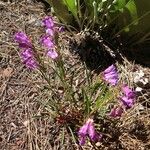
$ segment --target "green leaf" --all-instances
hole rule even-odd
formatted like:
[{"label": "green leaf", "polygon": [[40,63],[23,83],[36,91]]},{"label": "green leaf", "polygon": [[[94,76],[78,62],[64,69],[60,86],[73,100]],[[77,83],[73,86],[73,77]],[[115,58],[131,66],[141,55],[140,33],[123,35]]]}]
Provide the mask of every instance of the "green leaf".
[{"label": "green leaf", "polygon": [[86,9],[87,13],[88,11],[87,15],[90,15],[87,17],[91,17],[92,16],[93,18],[94,13],[94,9],[93,4],[94,0],[86,0],[84,1],[85,3],[87,11]]},{"label": "green leaf", "polygon": [[94,0],[93,4],[94,12],[94,21],[97,22],[98,16],[98,11],[97,4]]},{"label": "green leaf", "polygon": [[97,97],[93,111],[93,112],[99,110],[100,108],[100,110],[107,106],[108,103],[113,99],[113,95],[112,91],[108,90],[106,85],[105,84],[102,88],[102,91],[98,97]]},{"label": "green leaf", "polygon": [[91,94],[90,98],[92,98],[93,94],[96,93],[97,90],[101,87],[102,83],[103,82],[96,82],[96,84],[95,82],[93,86],[92,84],[91,90]]},{"label": "green leaf", "polygon": [[61,137],[61,145],[64,145],[65,135],[65,128],[63,126]]},{"label": "green leaf", "polygon": [[[138,24],[138,20],[137,19],[138,19],[137,8],[134,0],[130,0],[126,5],[125,7],[128,9],[129,12],[130,12],[130,15],[132,19],[132,21],[135,21],[134,23],[134,25],[137,25]],[[135,20],[136,20],[136,21]]]},{"label": "green leaf", "polygon": [[93,4],[94,0],[85,0],[85,4],[89,7],[93,7]]},{"label": "green leaf", "polygon": [[68,128],[71,134],[72,138],[73,141],[75,145],[77,144],[75,135],[74,134],[71,128],[70,127],[69,125]]},{"label": "green leaf", "polygon": [[77,4],[76,0],[63,0],[66,5],[67,6],[69,11],[71,11],[75,18],[77,18],[77,12],[78,14],[77,9]]},{"label": "green leaf", "polygon": [[84,111],[86,115],[89,115],[90,111],[91,102],[85,90],[82,88],[82,94],[84,98],[84,101],[85,107]]},{"label": "green leaf", "polygon": [[115,4],[116,5],[114,5],[116,10],[122,10],[122,8],[124,8],[126,4],[126,0],[117,0]]},{"label": "green leaf", "polygon": [[68,9],[63,0],[45,0],[53,7],[54,11],[59,19],[64,23],[67,24],[71,24],[73,19],[73,16],[70,14],[69,13]]}]

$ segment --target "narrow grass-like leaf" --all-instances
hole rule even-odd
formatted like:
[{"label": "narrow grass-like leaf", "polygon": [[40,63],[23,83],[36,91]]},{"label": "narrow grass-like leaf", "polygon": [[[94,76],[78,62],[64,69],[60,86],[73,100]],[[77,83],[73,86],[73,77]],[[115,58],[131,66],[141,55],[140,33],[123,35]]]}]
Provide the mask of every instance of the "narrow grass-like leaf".
[{"label": "narrow grass-like leaf", "polygon": [[111,98],[110,98],[112,93],[111,93],[108,91],[103,97],[102,95],[98,97],[96,102],[95,105],[94,111],[100,110],[104,108],[102,107],[105,107],[108,102],[110,102]]},{"label": "narrow grass-like leaf", "polygon": [[78,24],[81,28],[81,23],[78,16],[78,11],[81,11],[79,10],[78,9],[77,1],[75,0],[63,0],[66,5],[67,6],[69,11],[71,12],[78,23]]},{"label": "narrow grass-like leaf", "polygon": [[86,64],[84,62],[84,67],[86,75],[86,78],[89,85],[90,86],[92,81],[91,80],[91,73],[92,72],[88,71]]},{"label": "narrow grass-like leaf", "polygon": [[64,137],[65,132],[65,127],[62,128],[62,132],[61,136],[62,134],[61,139],[61,145],[65,145],[64,144],[65,135]]},{"label": "narrow grass-like leaf", "polygon": [[87,7],[91,9],[93,6],[93,4],[94,0],[84,0],[85,3]]},{"label": "narrow grass-like leaf", "polygon": [[107,106],[107,102],[108,104],[112,99],[113,101],[113,95],[112,91],[108,90],[107,91],[107,87],[108,86],[104,85],[103,84],[102,91],[98,97],[97,98],[95,102],[94,109],[93,107],[92,113],[98,110],[105,109],[103,108]]},{"label": "narrow grass-like leaf", "polygon": [[93,85],[92,86],[90,90],[91,91],[90,94],[91,92],[90,97],[91,99],[92,97],[94,94],[95,92],[96,94],[96,91],[101,87],[102,83],[103,82],[97,82]]},{"label": "narrow grass-like leaf", "polygon": [[69,11],[71,11],[75,18],[79,18],[77,16],[78,11],[77,13],[77,1],[75,0],[63,0],[66,5],[67,6]]},{"label": "narrow grass-like leaf", "polygon": [[75,145],[77,144],[76,139],[72,130],[68,125],[68,128],[70,132]]},{"label": "narrow grass-like leaf", "polygon": [[93,19],[94,11],[93,4],[94,0],[84,0],[86,6],[86,10],[88,13],[87,14],[90,20],[91,16]]},{"label": "narrow grass-like leaf", "polygon": [[98,5],[94,0],[93,5],[94,10],[94,14],[93,18],[94,16],[93,21],[93,29],[96,22],[97,24],[98,22],[98,7],[97,9]]},{"label": "narrow grass-like leaf", "polygon": [[84,98],[85,109],[84,110],[85,115],[89,115],[90,111],[91,102],[85,90],[82,88],[82,94]]}]

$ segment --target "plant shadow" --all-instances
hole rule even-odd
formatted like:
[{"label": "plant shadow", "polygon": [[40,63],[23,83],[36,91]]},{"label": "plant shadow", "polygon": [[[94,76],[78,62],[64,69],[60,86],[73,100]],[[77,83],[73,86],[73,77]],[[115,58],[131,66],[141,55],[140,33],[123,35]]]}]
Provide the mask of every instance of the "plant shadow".
[{"label": "plant shadow", "polygon": [[101,38],[96,36],[96,34],[93,35],[89,33],[89,34],[82,37],[82,35],[74,38],[71,42],[70,40],[70,49],[72,53],[78,54],[81,60],[81,61],[85,63],[87,68],[92,71],[93,71],[98,74],[112,64],[115,63],[116,60],[119,60],[115,57],[118,57],[120,62],[122,61],[120,56],[110,48],[104,42]]}]

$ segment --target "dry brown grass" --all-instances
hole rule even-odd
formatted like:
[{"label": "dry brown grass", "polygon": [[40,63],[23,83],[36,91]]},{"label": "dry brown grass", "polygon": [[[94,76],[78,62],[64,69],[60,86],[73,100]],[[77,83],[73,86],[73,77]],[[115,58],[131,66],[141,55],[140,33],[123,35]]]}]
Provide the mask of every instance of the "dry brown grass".
[{"label": "dry brown grass", "polygon": [[[0,150],[49,150],[53,149],[70,150],[82,149],[73,142],[72,138],[64,128],[64,140],[62,140],[63,129],[58,127],[53,121],[44,107],[40,105],[39,101],[43,100],[44,102],[48,97],[48,92],[41,92],[41,90],[45,84],[44,80],[38,75],[40,74],[31,73],[23,66],[18,57],[18,50],[12,38],[14,32],[21,30],[26,31],[27,34],[31,36],[34,43],[38,48],[38,40],[42,32],[39,24],[40,20],[45,14],[43,4],[29,0],[12,0],[12,2],[0,1],[0,8],[1,13],[0,20],[0,57]],[[98,146],[94,148],[93,146],[89,144],[83,149],[113,149],[146,150],[150,149],[150,124],[149,120],[150,108],[148,108],[146,104],[149,103],[149,96],[148,94],[149,90],[146,86],[146,92],[140,95],[134,108],[125,113],[116,126],[120,133],[118,139],[113,139],[114,133],[110,134],[113,138],[108,138],[108,141],[104,141]],[[68,68],[78,71],[76,75],[76,80],[79,85],[84,82],[84,71],[82,63],[80,61],[78,56],[71,55],[67,47],[63,46],[68,43],[65,41],[66,43],[62,44],[62,49],[67,49],[63,55]],[[135,66],[126,60],[124,60],[124,65],[119,65],[121,72],[121,81],[127,81],[128,85],[133,85],[132,75],[132,71]],[[149,74],[149,69],[138,65],[141,69],[145,69],[146,74]],[[139,109],[142,103],[146,105],[142,106],[142,110]],[[111,131],[115,129],[110,127]],[[131,69],[131,72],[127,71]]]}]

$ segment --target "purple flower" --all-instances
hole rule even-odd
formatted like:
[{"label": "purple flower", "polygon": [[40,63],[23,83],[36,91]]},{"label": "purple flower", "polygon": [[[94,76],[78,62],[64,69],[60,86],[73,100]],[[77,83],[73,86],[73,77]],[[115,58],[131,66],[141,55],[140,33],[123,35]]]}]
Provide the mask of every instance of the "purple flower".
[{"label": "purple flower", "polygon": [[26,67],[30,69],[34,69],[38,67],[36,66],[38,66],[33,54],[32,47],[32,45],[28,37],[25,33],[21,32],[17,32],[14,36],[15,41],[19,43],[19,47],[22,49],[20,53],[20,56],[22,60]]},{"label": "purple flower", "polygon": [[85,136],[81,136],[79,142],[80,145],[84,145],[86,140],[86,137]]},{"label": "purple flower", "polygon": [[123,109],[120,107],[114,107],[111,111],[109,115],[112,117],[121,117],[122,113],[123,113]]},{"label": "purple flower", "polygon": [[42,20],[42,22],[43,26],[48,29],[48,28],[52,29],[54,26],[54,22],[52,18],[53,17],[47,16]]},{"label": "purple flower", "polygon": [[32,69],[36,69],[38,65],[37,64],[37,63],[34,58],[33,54],[32,49],[28,48],[29,49],[25,49],[20,52],[20,55],[23,62],[27,68]]},{"label": "purple flower", "polygon": [[93,119],[91,119],[91,121],[89,123],[88,133],[91,140],[93,141],[97,141],[98,139],[99,138],[94,126],[93,121]]},{"label": "purple flower", "polygon": [[21,58],[25,61],[32,57],[33,57],[33,53],[31,48],[26,49],[22,50],[20,54]]},{"label": "purple flower", "polygon": [[29,39],[25,33],[23,32],[18,32],[16,33],[15,33],[14,37],[15,41],[19,43],[19,47],[22,48],[29,48],[30,47],[31,49],[32,45]]},{"label": "purple flower", "polygon": [[118,78],[118,74],[115,66],[113,64],[107,68],[103,73],[104,80],[106,81],[110,84],[114,86],[117,84],[119,79]]},{"label": "purple flower", "polygon": [[28,59],[28,61],[24,62],[27,68],[32,69],[33,70],[37,68],[37,66],[38,66],[36,61],[32,58]]},{"label": "purple flower", "polygon": [[92,140],[91,141],[95,142],[93,141],[98,141],[102,136],[101,135],[99,136],[96,131],[94,126],[93,119],[88,119],[86,123],[81,127],[78,133],[79,137],[79,143],[80,145],[84,145],[85,144],[86,136],[90,136],[88,137]]},{"label": "purple flower", "polygon": [[59,33],[60,32],[64,32],[65,28],[62,26],[58,28]]},{"label": "purple flower", "polygon": [[86,136],[88,131],[89,125],[88,120],[80,129],[78,133],[78,135],[80,135],[82,137]]},{"label": "purple flower", "polygon": [[132,91],[132,89],[130,89],[127,85],[123,85],[122,88],[122,92],[123,90],[124,95],[130,98],[134,98],[135,97],[135,93],[136,92]]},{"label": "purple flower", "polygon": [[124,95],[120,98],[123,104],[126,108],[130,108],[134,105],[135,101],[135,97],[136,97],[134,90],[133,92],[132,89],[130,89],[127,85],[123,85],[122,90],[123,94]]},{"label": "purple flower", "polygon": [[45,35],[41,37],[41,41],[42,45],[48,48],[54,48],[54,44],[52,40],[49,36]]},{"label": "purple flower", "polygon": [[117,71],[116,70],[116,68],[113,64],[110,66],[106,69],[105,69],[104,73],[107,74],[113,72]]},{"label": "purple flower", "polygon": [[47,53],[47,57],[48,56],[53,59],[56,59],[58,57],[58,53],[54,50],[56,49],[49,49]]},{"label": "purple flower", "polygon": [[49,28],[47,29],[46,30],[46,34],[50,36],[54,36],[54,30]]},{"label": "purple flower", "polygon": [[122,99],[121,100],[125,107],[126,106],[127,108],[131,108],[134,104],[134,99],[133,98],[129,98],[129,97],[124,96],[120,98]]}]

